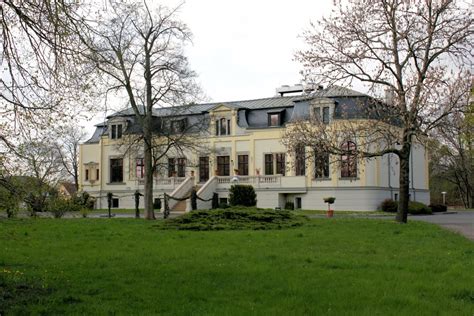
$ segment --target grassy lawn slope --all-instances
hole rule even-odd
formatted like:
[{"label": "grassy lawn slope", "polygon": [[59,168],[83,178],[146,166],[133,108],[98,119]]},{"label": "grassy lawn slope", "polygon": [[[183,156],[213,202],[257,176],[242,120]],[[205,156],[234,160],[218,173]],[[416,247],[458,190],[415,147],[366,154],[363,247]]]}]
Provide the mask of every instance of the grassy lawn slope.
[{"label": "grassy lawn slope", "polygon": [[156,227],[157,223],[131,219],[25,219],[21,220],[0,220],[0,314],[133,314],[195,314],[236,315],[259,314],[301,315],[305,314],[344,315],[350,314],[417,315],[449,314],[454,315],[473,315],[474,309],[474,244],[462,237],[429,224],[418,222],[401,225],[392,222],[366,219],[313,219],[301,227],[277,230],[193,231],[161,230]]}]

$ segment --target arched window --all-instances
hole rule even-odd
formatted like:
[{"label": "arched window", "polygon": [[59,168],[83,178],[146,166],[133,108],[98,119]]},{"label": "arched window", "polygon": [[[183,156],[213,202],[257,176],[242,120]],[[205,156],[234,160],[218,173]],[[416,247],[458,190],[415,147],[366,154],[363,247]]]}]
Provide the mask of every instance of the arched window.
[{"label": "arched window", "polygon": [[351,141],[347,141],[342,143],[340,148],[343,153],[341,156],[341,178],[353,178],[357,177],[357,163],[356,152],[357,148],[355,143]]}]

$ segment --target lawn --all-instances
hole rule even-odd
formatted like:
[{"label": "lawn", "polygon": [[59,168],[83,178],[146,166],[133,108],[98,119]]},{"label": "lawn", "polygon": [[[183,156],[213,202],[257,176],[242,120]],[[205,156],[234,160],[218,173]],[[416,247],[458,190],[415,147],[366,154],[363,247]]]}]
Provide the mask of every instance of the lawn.
[{"label": "lawn", "polygon": [[131,219],[30,219],[0,220],[0,314],[143,314],[284,315],[345,315],[349,314],[418,315],[448,314],[455,315],[474,315],[474,243],[460,236],[429,224],[413,221],[407,225],[399,225],[388,220],[323,218],[312,220],[300,227],[279,230],[195,231],[160,230],[155,226],[160,223]]}]

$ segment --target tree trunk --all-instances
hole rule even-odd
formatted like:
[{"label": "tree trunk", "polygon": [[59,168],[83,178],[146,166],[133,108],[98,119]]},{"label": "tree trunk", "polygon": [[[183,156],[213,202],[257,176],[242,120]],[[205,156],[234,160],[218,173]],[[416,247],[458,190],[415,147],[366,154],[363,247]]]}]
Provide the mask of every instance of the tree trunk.
[{"label": "tree trunk", "polygon": [[[144,127],[144,153],[145,175],[145,182],[144,189],[145,187],[144,198],[144,209],[146,219],[153,220],[155,219],[155,216],[153,206],[153,174],[152,139],[152,135],[151,131],[148,127]],[[147,118],[145,122],[148,122]]]},{"label": "tree trunk", "polygon": [[407,223],[408,207],[409,201],[410,169],[410,152],[411,144],[404,144],[403,148],[399,156],[400,162],[400,167],[399,172],[400,176],[399,181],[399,186],[400,194],[398,207],[398,211],[396,217],[396,221],[402,223]]}]

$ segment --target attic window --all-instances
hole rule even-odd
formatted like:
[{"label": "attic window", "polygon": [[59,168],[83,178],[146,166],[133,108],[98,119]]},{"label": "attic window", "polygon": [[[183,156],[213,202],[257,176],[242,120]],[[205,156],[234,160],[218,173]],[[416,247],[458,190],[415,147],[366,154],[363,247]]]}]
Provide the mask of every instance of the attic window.
[{"label": "attic window", "polygon": [[112,125],[111,126],[111,133],[110,135],[111,139],[118,139],[122,138],[122,125],[120,124],[114,124]]},{"label": "attic window", "polygon": [[175,120],[171,122],[171,131],[174,133],[181,133],[185,131],[186,124],[185,119],[181,119],[179,120]]},{"label": "attic window", "polygon": [[268,126],[272,127],[276,126],[280,126],[281,124],[281,113],[269,113],[268,116]]},{"label": "attic window", "polygon": [[230,135],[231,133],[231,123],[230,119],[224,118],[220,118],[222,119],[216,120],[215,124],[216,130],[216,136],[221,135]]}]

